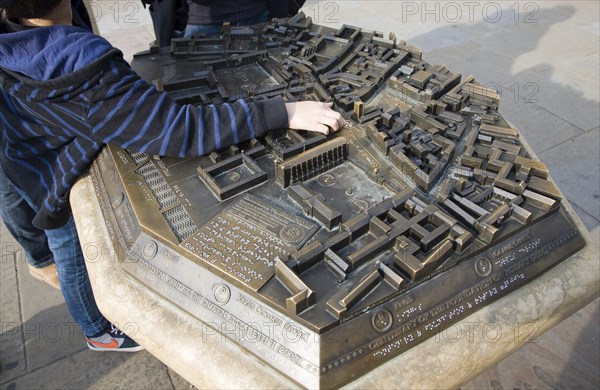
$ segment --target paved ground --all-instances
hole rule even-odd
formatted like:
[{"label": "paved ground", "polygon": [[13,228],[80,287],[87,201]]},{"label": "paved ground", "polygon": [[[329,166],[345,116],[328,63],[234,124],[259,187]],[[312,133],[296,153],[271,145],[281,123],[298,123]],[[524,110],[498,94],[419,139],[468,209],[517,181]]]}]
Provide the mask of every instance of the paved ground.
[{"label": "paved ground", "polygon": [[[334,26],[344,23],[394,33],[424,50],[428,62],[445,64],[451,70],[474,75],[480,81],[502,92],[501,113],[519,128],[539,156],[549,167],[552,175],[596,240],[598,246],[600,226],[600,161],[599,2],[595,1],[511,1],[463,2],[351,1],[308,2],[303,10],[319,23]],[[32,279],[27,273],[21,252],[2,226],[0,233],[0,389],[63,388],[150,388],[157,389],[190,388],[188,383],[146,352],[131,354],[99,354],[87,350],[78,327],[71,321],[60,292]],[[597,369],[600,365],[599,300],[585,308],[470,382],[463,388],[600,388],[600,379]],[[99,31],[130,58],[134,52],[144,49],[153,38],[148,16],[137,1],[119,1],[98,0],[89,2],[96,16]]]}]

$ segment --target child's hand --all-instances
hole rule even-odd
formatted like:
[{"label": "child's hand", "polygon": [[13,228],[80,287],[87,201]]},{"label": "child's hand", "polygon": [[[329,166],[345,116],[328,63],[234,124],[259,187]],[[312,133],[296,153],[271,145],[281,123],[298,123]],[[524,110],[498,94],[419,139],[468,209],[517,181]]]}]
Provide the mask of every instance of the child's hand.
[{"label": "child's hand", "polygon": [[303,102],[285,103],[288,115],[289,129],[306,130],[327,134],[331,131],[335,132],[345,125],[346,122],[339,113],[332,109],[333,103],[324,103],[309,101],[301,101]]}]

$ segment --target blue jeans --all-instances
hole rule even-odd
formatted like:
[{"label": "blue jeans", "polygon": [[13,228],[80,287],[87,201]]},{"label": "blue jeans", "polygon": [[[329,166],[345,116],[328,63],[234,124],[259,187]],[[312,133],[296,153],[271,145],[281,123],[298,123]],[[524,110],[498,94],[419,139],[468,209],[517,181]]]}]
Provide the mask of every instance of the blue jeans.
[{"label": "blue jeans", "polygon": [[77,232],[72,214],[67,224],[60,228],[45,231],[48,237],[48,242],[56,261],[57,269],[62,292],[71,316],[80,326],[87,337],[94,337],[106,332],[110,328],[110,324],[99,311],[95,301]]},{"label": "blue jeans", "polygon": [[[220,34],[222,26],[222,24],[188,24],[185,29],[184,36],[186,38],[190,38],[199,33],[203,33],[207,36],[212,36]],[[237,22],[231,23],[232,26],[248,26],[263,23],[268,21],[269,17],[268,10],[262,13],[250,18],[242,20]]]},{"label": "blue jeans", "polygon": [[[47,237],[44,231],[36,228],[31,223],[36,213],[16,190],[5,174],[3,169],[0,166],[0,216],[4,222],[9,232],[23,249],[27,263],[36,268],[43,268],[55,262],[51,251],[48,245]],[[2,252],[6,249],[2,247]]]},{"label": "blue jeans", "polygon": [[[17,221],[17,225],[30,230],[36,229],[47,237],[47,243],[56,265],[62,293],[72,318],[78,323],[87,337],[94,337],[106,332],[110,329],[110,324],[100,312],[96,304],[89,279],[75,224],[71,215],[68,222],[60,228],[40,231],[31,224],[32,218]],[[18,194],[21,202],[25,200],[34,216],[37,212],[37,208],[27,194],[12,185],[5,176],[4,170],[0,169],[5,180],[0,189],[8,194],[7,182],[14,191],[9,192]],[[22,209],[23,203],[18,203]],[[16,226],[11,223],[6,223],[11,225]]]}]

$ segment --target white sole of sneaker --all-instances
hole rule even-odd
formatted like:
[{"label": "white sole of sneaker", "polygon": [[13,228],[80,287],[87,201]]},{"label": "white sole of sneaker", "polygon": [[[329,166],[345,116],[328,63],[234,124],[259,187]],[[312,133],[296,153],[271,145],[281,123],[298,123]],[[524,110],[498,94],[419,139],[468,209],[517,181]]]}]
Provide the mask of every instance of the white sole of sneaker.
[{"label": "white sole of sneaker", "polygon": [[119,352],[123,353],[138,352],[144,350],[144,347],[140,346],[134,347],[135,348],[121,349],[118,348],[114,349],[104,349],[100,348],[92,347],[91,348],[89,344],[88,345],[89,350],[96,352]]}]

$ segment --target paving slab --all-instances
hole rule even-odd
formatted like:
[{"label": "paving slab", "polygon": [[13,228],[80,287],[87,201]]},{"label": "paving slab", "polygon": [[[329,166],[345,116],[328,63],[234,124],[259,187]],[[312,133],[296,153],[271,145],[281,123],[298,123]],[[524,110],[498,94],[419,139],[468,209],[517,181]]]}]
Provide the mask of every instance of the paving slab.
[{"label": "paving slab", "polygon": [[[548,18],[549,12],[540,11],[540,20],[538,24],[520,24],[511,32],[512,36],[506,36],[506,40],[496,39],[486,39],[486,43],[491,49],[510,54],[515,59],[510,71],[513,74],[518,74],[525,70],[538,66],[551,66],[552,72],[552,82],[563,85],[567,85],[582,93],[584,98],[597,101],[600,93],[597,88],[599,71],[597,66],[600,47],[598,43],[599,33],[598,10],[598,3],[593,1],[570,2],[552,7],[550,11],[559,14],[561,20],[553,20]],[[526,42],[530,36],[538,36],[539,40],[534,46],[524,47],[522,42]],[[560,9],[571,10],[567,16],[560,16]],[[535,33],[538,29],[546,33],[542,34]],[[585,57],[589,59],[582,62]]]},{"label": "paving slab", "polygon": [[[512,59],[499,53],[489,50],[483,41],[469,41],[456,46],[424,52],[423,58],[433,64],[442,64],[452,72],[462,73],[463,77],[473,75],[477,81],[483,85],[498,91],[502,89],[502,85],[513,81],[515,79],[507,71],[512,63]],[[535,69],[531,72],[537,72],[542,69]]]},{"label": "paving slab", "polygon": [[[516,61],[520,59],[521,69],[531,68],[541,63],[539,56],[541,42],[558,26],[575,16],[576,9],[572,6],[562,5],[541,7],[536,4],[537,10],[525,12],[522,8],[520,15],[512,15],[515,19],[501,25],[496,26],[495,33],[484,36],[474,35],[476,40],[485,42],[486,47],[490,50],[511,58]],[[476,25],[467,26],[473,33],[477,34]],[[563,39],[571,39],[570,34],[563,34]],[[480,22],[490,24],[484,20]],[[556,53],[543,53],[552,55]],[[513,72],[512,68],[506,70]]]},{"label": "paving slab", "polygon": [[[598,331],[598,324],[600,320],[600,301],[597,299],[550,331],[537,338],[529,340],[528,344],[514,353],[509,357],[461,387],[462,390],[491,388],[496,390],[507,389],[533,389],[542,388],[565,389],[595,389],[600,388],[600,378],[597,373],[597,369],[600,365],[600,335]],[[534,331],[530,324],[524,324],[519,327],[517,323],[512,330],[516,336],[521,335],[527,336],[528,332]],[[519,365],[514,364],[515,360],[523,363]]]},{"label": "paving slab", "polygon": [[595,245],[600,245],[600,220],[597,218],[592,216],[583,210],[576,206],[572,205],[574,209],[584,224],[590,231],[592,237],[595,241]]},{"label": "paving slab", "polygon": [[61,292],[42,282],[34,279],[29,275],[26,262],[17,262],[17,275],[19,282],[19,290],[22,309],[22,326],[25,344],[28,371],[34,370],[48,363],[82,350],[87,347],[81,329],[77,323],[72,320],[65,303]]},{"label": "paving slab", "polygon": [[501,88],[502,99],[499,112],[500,111],[505,119],[509,120],[512,124],[520,130],[523,136],[537,153],[540,153],[576,137],[585,133],[584,131],[560,118],[553,113],[541,107],[529,99],[538,99],[534,96],[528,97],[521,96],[515,93],[514,89]]},{"label": "paving slab", "polygon": [[552,176],[569,201],[595,218],[600,217],[600,164],[599,160],[600,152],[600,129],[596,128],[558,146],[539,154],[539,158],[547,165]]},{"label": "paving slab", "polygon": [[[582,14],[589,12],[590,2],[582,2],[585,8],[578,7],[564,3],[531,2],[520,5],[520,15],[515,14],[516,7],[514,3],[509,6],[507,13],[512,14],[507,23],[496,27],[498,33],[482,37],[489,49],[514,58],[521,68],[530,68],[547,60],[539,55],[544,54],[561,59],[568,56],[557,56],[557,47],[562,53],[570,50],[579,55],[589,49],[593,34],[588,32],[564,31],[564,27],[568,25],[575,29],[580,24],[579,19]],[[550,45],[545,43],[555,42],[554,51],[548,51]],[[579,39],[573,43],[572,38],[576,33]],[[480,40],[479,35],[476,40]]]},{"label": "paving slab", "polygon": [[566,7],[564,2],[522,2],[506,1],[484,2],[423,2],[390,0],[386,1],[376,0],[367,2],[359,1],[330,2],[324,1],[307,1],[302,10],[317,23],[332,27],[339,27],[342,23],[385,32],[393,31],[399,38],[405,39],[423,49],[428,51],[460,44],[470,41],[485,38],[490,34],[512,32],[517,25],[538,23],[545,21],[552,23],[566,19],[579,8]]},{"label": "paving slab", "polygon": [[20,248],[5,228],[4,224],[0,222],[0,334],[0,384],[6,381],[23,374],[26,370],[26,363],[22,329],[21,326],[21,311],[19,303],[18,288],[18,283],[16,272],[15,263],[23,258]]},{"label": "paving slab", "polygon": [[[131,62],[133,58],[133,54],[144,50],[148,50],[151,42],[155,40],[154,32],[151,25],[138,25],[133,25],[129,28],[110,32],[101,35],[114,45],[124,52],[124,59],[129,62]],[[123,37],[127,37],[127,39],[123,39]]]},{"label": "paving slab", "polygon": [[2,386],[8,390],[47,388],[62,389],[97,389],[101,390],[110,389],[173,389],[166,367],[148,353],[144,351],[136,353],[104,353],[85,350],[68,356],[44,367],[29,373],[29,374]]},{"label": "paving slab", "polygon": [[[148,10],[140,1],[125,1],[103,0],[83,0],[89,10],[92,23],[97,30],[105,34],[127,30],[133,27],[152,25],[151,18]],[[124,34],[123,37],[132,38],[131,36]]]},{"label": "paving slab", "polygon": [[[599,52],[598,37],[598,6],[596,2],[585,1],[559,5],[545,4],[535,14],[536,23],[517,23],[509,30],[479,38],[488,50],[513,59],[512,63],[505,71],[512,76],[504,85],[520,92],[522,96],[534,94],[538,105],[574,124],[584,130],[588,130],[597,126],[600,120],[600,110],[598,106],[600,95],[598,60]],[[536,68],[544,71],[532,72]]]},{"label": "paving slab", "polygon": [[[522,100],[533,99],[538,106],[585,131],[595,128],[600,122],[600,107],[597,99],[587,99],[582,89],[577,89],[570,85],[568,79],[557,80],[553,73],[560,72],[560,67],[525,75],[514,75],[514,81],[503,83],[503,87],[518,91]],[[587,78],[587,88],[599,88],[598,79],[592,72],[587,72],[593,77],[583,76],[575,72],[576,77]],[[582,58],[566,66],[573,69],[584,68],[583,64],[590,63],[590,58]]]},{"label": "paving slab", "polygon": [[[552,74],[552,82],[562,85],[567,85],[579,92],[583,99],[598,102],[600,99],[600,88],[596,88],[600,85],[600,70],[597,65],[600,57],[600,52],[591,52],[587,55],[573,56],[569,56],[563,61],[553,67]],[[600,35],[596,35],[596,43],[598,43]],[[595,107],[596,111],[599,110],[598,106]]]},{"label": "paving slab", "polygon": [[95,32],[101,35],[124,53],[125,61],[131,62],[134,53],[148,49],[151,42],[155,40],[154,32],[148,8],[144,8],[141,2],[137,1],[124,2],[126,1],[117,2],[110,0],[83,0],[89,10],[92,24]]},{"label": "paving slab", "polygon": [[173,370],[169,368],[168,369],[168,373],[169,375],[174,388],[177,390],[185,390],[194,389],[197,387],[195,387],[190,383]]}]

